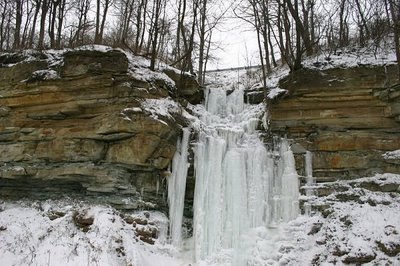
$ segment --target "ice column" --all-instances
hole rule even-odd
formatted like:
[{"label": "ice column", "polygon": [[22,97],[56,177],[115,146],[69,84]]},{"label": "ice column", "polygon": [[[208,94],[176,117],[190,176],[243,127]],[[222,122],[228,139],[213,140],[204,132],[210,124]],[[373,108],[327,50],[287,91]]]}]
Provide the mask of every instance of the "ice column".
[{"label": "ice column", "polygon": [[306,151],[305,156],[305,167],[306,181],[308,186],[312,185],[314,182],[313,174],[312,161],[312,154],[310,151]]},{"label": "ice column", "polygon": [[[312,187],[315,181],[313,177],[312,158],[312,154],[310,151],[306,151],[305,156],[304,154],[305,161],[305,165],[306,185],[306,189],[305,191],[307,196],[309,197],[314,196],[314,192],[313,187]],[[304,206],[304,210],[306,215],[311,215],[311,207],[309,203],[305,201]]]},{"label": "ice column", "polygon": [[281,181],[281,191],[280,189],[281,203],[280,209],[281,215],[281,221],[286,222],[296,218],[299,212],[299,204],[298,200],[299,196],[299,184],[298,177],[295,166],[295,161],[293,153],[290,149],[287,139],[282,139],[280,150],[282,172]]},{"label": "ice column", "polygon": [[182,225],[184,205],[186,182],[188,167],[188,151],[190,132],[189,128],[183,128],[183,136],[181,140],[178,140],[177,146],[177,150],[173,158],[172,165],[172,174],[168,180],[168,199],[169,207],[170,229],[170,234],[171,242],[175,247],[180,247],[182,242]]},{"label": "ice column", "polygon": [[207,89],[206,94],[206,106],[207,110],[202,117],[206,130],[200,133],[198,141],[194,147],[195,158],[194,163],[196,180],[193,211],[194,215],[193,230],[194,256],[196,261],[204,259],[224,249],[237,248],[241,240],[241,235],[246,233],[252,228],[285,222],[295,218],[298,214],[298,176],[295,169],[294,157],[287,140],[277,141],[278,149],[274,152],[268,151],[259,136],[259,132],[255,130],[260,118],[256,114],[246,113],[249,106],[244,105],[243,90],[236,90],[228,94],[224,89]]}]

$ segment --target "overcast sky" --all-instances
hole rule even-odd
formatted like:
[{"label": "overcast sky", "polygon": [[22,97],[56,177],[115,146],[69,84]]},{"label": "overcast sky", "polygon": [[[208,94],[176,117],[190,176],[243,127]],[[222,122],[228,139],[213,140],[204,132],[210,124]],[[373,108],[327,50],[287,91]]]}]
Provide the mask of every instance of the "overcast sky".
[{"label": "overcast sky", "polygon": [[211,52],[213,56],[217,57],[219,59],[208,63],[208,69],[224,68],[228,68],[240,66],[245,66],[249,64],[254,65],[259,64],[258,47],[255,29],[248,23],[236,17],[232,10],[240,2],[233,0],[225,0],[225,2],[221,5],[220,10],[228,9],[226,14],[226,18],[221,21],[213,31],[213,42],[220,47],[220,48]]},{"label": "overcast sky", "polygon": [[254,65],[259,64],[258,49],[256,34],[246,23],[237,19],[230,19],[233,23],[227,23],[223,29],[216,31],[214,40],[222,47],[212,53],[220,59],[215,62],[210,62],[208,69],[227,68],[241,66],[245,66],[249,64]]}]

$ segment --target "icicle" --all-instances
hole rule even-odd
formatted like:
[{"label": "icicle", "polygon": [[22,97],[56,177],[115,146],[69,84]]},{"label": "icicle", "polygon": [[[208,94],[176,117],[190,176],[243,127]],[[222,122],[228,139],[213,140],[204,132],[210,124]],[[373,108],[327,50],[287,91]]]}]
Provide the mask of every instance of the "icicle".
[{"label": "icicle", "polygon": [[285,222],[295,218],[298,214],[298,178],[295,168],[294,157],[287,140],[276,138],[274,144],[275,150],[269,152],[260,138],[256,129],[260,121],[260,117],[248,115],[244,101],[244,94],[242,90],[235,90],[228,95],[225,90],[217,89],[206,89],[206,107],[207,111],[202,118],[207,127],[207,131],[200,132],[198,141],[194,147],[195,188],[193,212],[194,213],[193,228],[194,257],[195,261],[202,260],[224,249],[234,249],[239,248],[241,237],[251,229],[261,226],[278,226],[281,222]]},{"label": "icicle", "polygon": [[168,180],[168,197],[169,207],[170,229],[170,236],[172,245],[177,247],[181,247],[182,241],[182,222],[183,218],[184,202],[186,183],[187,174],[188,166],[188,148],[189,144],[190,130],[184,127],[182,140],[178,140],[177,146],[177,150],[173,158],[172,165],[172,174]]},{"label": "icicle", "polygon": [[281,205],[282,221],[285,222],[289,221],[297,217],[299,213],[298,199],[299,195],[299,190],[298,192],[299,184],[298,177],[295,166],[295,161],[294,156],[286,140],[282,140],[281,150],[281,154],[283,171],[281,179]]},{"label": "icicle", "polygon": [[306,151],[305,156],[305,170],[307,185],[312,185],[314,182],[313,174],[312,161],[312,154],[310,151]]},{"label": "icicle", "polygon": [[[305,158],[305,165],[306,185],[306,196],[310,197],[314,195],[314,191],[312,187],[314,183],[312,163],[312,153],[308,151],[306,151]],[[305,202],[304,207],[305,214],[309,216],[310,214],[311,216],[311,207],[309,203],[307,202]]]}]

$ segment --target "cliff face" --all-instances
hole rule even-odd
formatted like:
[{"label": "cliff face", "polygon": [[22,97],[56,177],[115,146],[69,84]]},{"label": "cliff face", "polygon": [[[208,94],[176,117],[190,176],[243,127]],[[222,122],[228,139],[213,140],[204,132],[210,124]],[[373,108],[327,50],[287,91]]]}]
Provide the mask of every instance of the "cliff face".
[{"label": "cliff face", "polygon": [[[270,108],[271,127],[272,133],[285,134],[297,142],[294,146],[298,153],[303,153],[305,148],[313,153],[313,162],[314,174],[320,182],[330,179],[344,179],[384,172],[400,173],[400,163],[398,159],[385,159],[382,153],[400,149],[400,88],[396,81],[396,71],[394,66],[387,67],[360,67],[344,69],[337,68],[323,71],[307,69],[295,73],[280,81],[280,86],[289,91],[286,95],[272,102]],[[299,156],[297,165],[302,170],[302,160]]]},{"label": "cliff face", "polygon": [[[100,195],[109,203],[126,208],[137,208],[151,201],[150,207],[162,208],[166,205],[162,196],[165,189],[165,173],[176,149],[175,144],[185,120],[178,111],[171,116],[162,114],[158,116],[146,110],[143,106],[146,100],[161,101],[174,97],[177,93],[174,83],[166,76],[160,73],[154,73],[134,62],[138,58],[129,58],[121,51],[108,49],[107,51],[79,50],[53,54],[39,53],[28,59],[22,54],[0,56],[0,107],[0,194],[7,197],[36,196],[51,197],[65,195],[91,196],[96,197]],[[184,93],[192,97],[199,93],[199,87],[193,86],[192,90]]]}]

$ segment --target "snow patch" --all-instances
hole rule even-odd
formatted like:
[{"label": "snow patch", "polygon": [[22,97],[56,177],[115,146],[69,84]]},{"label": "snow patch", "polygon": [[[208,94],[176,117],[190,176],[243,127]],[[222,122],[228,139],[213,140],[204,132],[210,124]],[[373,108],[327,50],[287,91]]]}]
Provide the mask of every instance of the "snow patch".
[{"label": "snow patch", "polygon": [[383,156],[386,159],[400,159],[400,149],[398,150],[396,150],[384,153]]}]

